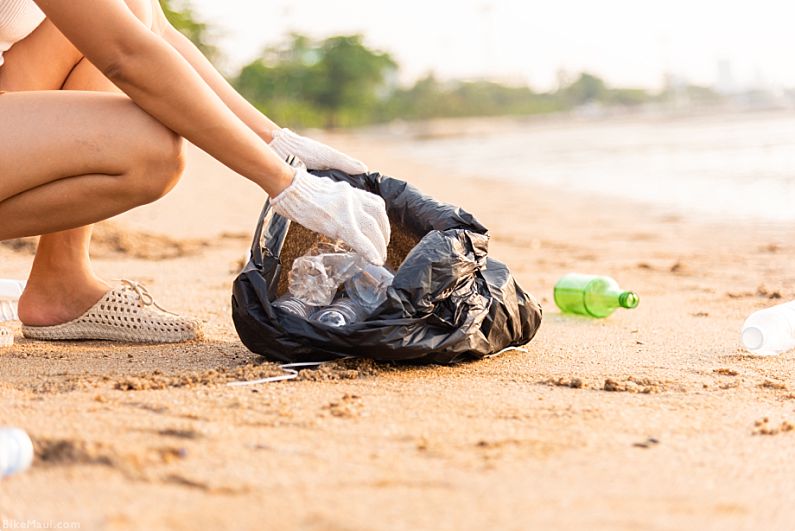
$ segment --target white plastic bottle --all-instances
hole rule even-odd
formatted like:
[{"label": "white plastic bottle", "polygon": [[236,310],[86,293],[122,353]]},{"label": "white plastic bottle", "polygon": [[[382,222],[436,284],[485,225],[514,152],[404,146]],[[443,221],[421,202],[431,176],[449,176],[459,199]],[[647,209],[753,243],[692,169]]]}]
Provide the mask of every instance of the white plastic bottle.
[{"label": "white plastic bottle", "polygon": [[17,308],[18,301],[25,287],[26,281],[9,279],[0,279],[0,322],[12,321],[18,319]]},{"label": "white plastic bottle", "polygon": [[32,443],[26,432],[18,428],[0,427],[0,479],[23,471],[30,467],[33,461],[34,451]]},{"label": "white plastic bottle", "polygon": [[795,301],[793,301],[755,312],[747,318],[742,328],[742,342],[746,349],[756,355],[776,355],[795,348]]}]

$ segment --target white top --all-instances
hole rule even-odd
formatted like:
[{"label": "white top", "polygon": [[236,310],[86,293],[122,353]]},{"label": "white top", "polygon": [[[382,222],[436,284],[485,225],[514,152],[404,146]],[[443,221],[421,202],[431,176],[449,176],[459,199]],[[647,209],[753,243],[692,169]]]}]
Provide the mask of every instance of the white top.
[{"label": "white top", "polygon": [[32,33],[42,22],[45,18],[44,14],[32,0],[0,0],[0,67],[3,63],[3,53],[7,51],[16,43],[20,41]]}]

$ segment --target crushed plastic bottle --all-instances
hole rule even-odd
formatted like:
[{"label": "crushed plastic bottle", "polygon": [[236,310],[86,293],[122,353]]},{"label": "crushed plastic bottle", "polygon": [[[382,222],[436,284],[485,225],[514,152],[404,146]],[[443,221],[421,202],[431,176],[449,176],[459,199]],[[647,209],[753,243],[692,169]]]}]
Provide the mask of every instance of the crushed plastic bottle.
[{"label": "crushed plastic bottle", "polygon": [[31,466],[34,455],[34,451],[32,443],[26,432],[18,428],[0,427],[0,478],[5,477],[22,472]]},{"label": "crushed plastic bottle", "polygon": [[354,302],[365,309],[369,312],[373,311],[387,299],[387,290],[392,284],[394,278],[394,274],[384,267],[368,263],[363,266],[360,271],[348,280],[345,284],[346,293]]},{"label": "crushed plastic bottle", "polygon": [[334,327],[345,326],[365,319],[369,314],[369,312],[350,298],[344,297],[340,298],[331,305],[318,310],[309,318]]},{"label": "crushed plastic bottle", "polygon": [[795,301],[794,301],[757,311],[750,315],[743,324],[741,335],[741,340],[746,349],[753,354],[768,356],[777,355],[795,348]]},{"label": "crushed plastic bottle", "polygon": [[359,271],[365,263],[364,259],[340,242],[331,243],[327,242],[320,242],[313,246],[307,254],[294,260],[288,279],[288,287],[291,295],[312,306],[326,306],[332,303],[340,286]]}]

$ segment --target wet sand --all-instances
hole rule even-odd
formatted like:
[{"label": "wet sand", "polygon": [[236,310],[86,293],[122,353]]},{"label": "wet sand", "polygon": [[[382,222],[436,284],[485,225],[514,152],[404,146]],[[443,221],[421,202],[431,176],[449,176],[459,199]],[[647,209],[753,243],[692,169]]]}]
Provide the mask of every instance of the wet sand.
[{"label": "wet sand", "polygon": [[[238,341],[230,317],[230,290],[264,197],[257,189],[197,151],[191,151],[188,173],[176,190],[161,202],[127,214],[101,229],[95,265],[104,278],[130,278],[145,283],[163,307],[205,320],[208,340],[172,346],[139,346],[96,342],[52,344],[26,341],[18,335],[14,348],[0,351],[0,424],[24,427],[36,442],[37,462],[29,472],[0,483],[0,516],[10,521],[79,522],[82,529],[306,529],[310,530],[423,529],[791,529],[795,518],[795,430],[795,352],[768,359],[748,356],[738,347],[739,326],[750,311],[795,298],[795,246],[790,225],[695,222],[645,205],[580,196],[541,187],[494,182],[485,175],[458,175],[419,164],[397,144],[353,135],[325,138],[367,161],[372,168],[410,181],[428,193],[471,210],[492,231],[491,254],[509,263],[523,287],[537,296],[546,310],[542,328],[527,350],[456,367],[398,367],[362,361],[327,365],[294,381],[243,388],[226,387],[227,381],[279,374],[278,367],[247,351]],[[608,273],[642,295],[639,308],[598,321],[560,315],[551,300],[551,286],[568,271]],[[0,277],[24,277],[30,262],[29,249],[0,248]]]}]

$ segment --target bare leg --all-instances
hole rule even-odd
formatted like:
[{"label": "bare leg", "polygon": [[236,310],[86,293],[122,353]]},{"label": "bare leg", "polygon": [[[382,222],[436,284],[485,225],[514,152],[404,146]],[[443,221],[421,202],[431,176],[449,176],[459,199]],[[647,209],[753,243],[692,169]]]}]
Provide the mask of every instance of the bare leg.
[{"label": "bare leg", "polygon": [[[74,229],[47,234],[41,237],[25,293],[20,303],[20,316],[27,325],[50,325],[70,320],[78,316],[95,303],[110,288],[93,273],[88,250],[93,227],[85,226]],[[11,91],[22,91],[56,89],[90,91],[119,92],[117,88],[80,54],[48,20],[27,39],[13,48],[6,57],[7,61],[0,77],[0,88]],[[152,22],[151,4],[146,0],[128,2],[140,19],[151,26]]]},{"label": "bare leg", "polygon": [[[57,91],[10,93],[0,96],[0,114],[4,119],[4,127],[0,131],[0,217],[5,221],[0,228],[0,239],[48,233],[71,229],[105,219],[160,197],[173,187],[182,170],[180,139],[122,95]],[[31,287],[20,302],[20,316],[25,324],[44,325],[67,321],[81,314],[97,300],[84,300],[80,286],[67,279],[94,278],[88,263],[85,235],[72,233],[51,241],[45,239],[31,277]],[[41,282],[46,290],[35,287]]]},{"label": "bare leg", "polygon": [[89,250],[92,226],[81,227],[81,228],[43,235],[40,239],[25,291],[19,305],[20,318],[23,323],[35,326],[39,325],[43,326],[67,322],[79,316],[99,300],[110,287],[94,274],[90,260]]},{"label": "bare leg", "polygon": [[[42,235],[28,280],[28,285],[20,305],[20,312],[23,322],[34,325],[47,325],[67,321],[81,314],[102,296],[110,287],[96,276],[91,265],[89,251],[92,226],[85,226],[74,229]],[[115,87],[91,65],[87,68],[79,53],[48,20],[30,38],[12,51],[10,67],[5,70],[3,78],[6,89],[18,91],[56,89],[104,91],[116,91]],[[47,66],[43,69],[42,60],[46,52]]]},{"label": "bare leg", "polygon": [[[32,325],[45,325],[68,321],[80,315],[104,295],[111,287],[95,275],[90,259],[90,243],[93,226],[89,225],[70,230],[42,235],[29,277],[25,298],[20,305],[20,312],[24,323]],[[87,60],[82,59],[72,70],[63,86],[64,90],[121,92]],[[53,293],[58,293],[64,305],[54,304]]]},{"label": "bare leg", "polygon": [[[74,229],[42,235],[28,280],[28,287],[19,308],[23,322],[32,325],[48,325],[70,320],[80,315],[102,297],[110,286],[95,275],[90,259],[90,243],[93,226],[89,225]],[[76,90],[118,92],[116,87],[91,64],[83,58],[72,70],[63,86],[63,90]],[[65,304],[52,304],[57,299],[63,300]],[[60,297],[52,297],[57,292]]]}]

